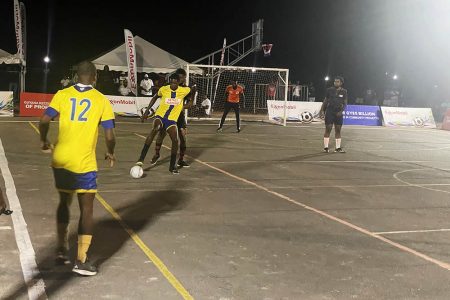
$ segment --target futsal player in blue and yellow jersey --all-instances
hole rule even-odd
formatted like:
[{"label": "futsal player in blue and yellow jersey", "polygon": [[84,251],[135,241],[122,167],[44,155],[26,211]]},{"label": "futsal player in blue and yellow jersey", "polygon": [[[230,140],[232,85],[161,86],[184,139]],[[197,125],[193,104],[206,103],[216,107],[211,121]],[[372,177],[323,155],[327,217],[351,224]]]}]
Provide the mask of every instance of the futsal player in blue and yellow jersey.
[{"label": "futsal player in blue and yellow jersey", "polygon": [[81,212],[78,229],[78,252],[73,272],[89,276],[96,275],[97,269],[87,259],[87,252],[91,243],[93,230],[93,203],[97,187],[96,179],[97,173],[96,149],[99,123],[104,129],[107,149],[105,159],[109,160],[111,168],[114,163],[115,134],[114,129],[114,115],[112,106],[107,98],[92,86],[96,79],[96,67],[90,62],[81,62],[77,68],[79,83],[57,92],[51,102],[40,121],[41,150],[45,152],[50,152],[52,147],[47,138],[50,121],[59,115],[59,127],[58,140],[53,151],[52,165],[56,187],[60,195],[60,202],[57,211],[58,254],[57,261],[66,264],[70,263],[67,257],[68,247],[68,237],[69,207],[71,203],[73,193],[77,194]]},{"label": "futsal player in blue and yellow jersey", "polygon": [[166,131],[170,137],[172,142],[171,153],[171,157],[169,171],[174,174],[178,174],[179,173],[175,165],[178,148],[178,134],[177,121],[179,116],[183,109],[187,108],[190,104],[184,104],[183,99],[190,93],[191,89],[188,87],[179,86],[179,75],[175,73],[169,77],[169,85],[161,87],[156,95],[151,99],[150,103],[145,112],[143,118],[145,119],[148,115],[150,109],[154,104],[159,96],[161,98],[159,106],[155,113],[155,117],[152,130],[147,137],[140,156],[136,165],[142,166],[150,146],[157,133],[160,131]]}]

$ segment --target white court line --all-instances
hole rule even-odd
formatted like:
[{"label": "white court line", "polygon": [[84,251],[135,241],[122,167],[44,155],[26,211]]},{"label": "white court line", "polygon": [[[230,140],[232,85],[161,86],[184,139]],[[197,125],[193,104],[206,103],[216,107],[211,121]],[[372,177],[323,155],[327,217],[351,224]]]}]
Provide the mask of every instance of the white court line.
[{"label": "white court line", "polygon": [[[354,224],[332,215],[326,212],[307,205],[294,199],[265,187],[249,180],[238,176],[219,168],[204,162],[198,159],[190,157],[194,160],[199,163],[237,180],[255,187],[272,195],[277,197],[315,213],[348,227],[354,229],[354,230],[388,244],[394,247],[438,266],[449,271],[450,271],[450,264],[447,263],[434,258],[391,240],[380,235],[377,235],[367,229]],[[146,137],[136,133],[133,133],[137,136],[145,139]],[[163,145],[164,148],[171,149],[164,145]]]},{"label": "white court line", "polygon": [[450,229],[433,229],[429,230],[415,230],[397,231],[379,232],[374,232],[374,234],[379,235],[399,234],[408,233],[418,233],[437,232],[446,232],[450,231]]},{"label": "white court line", "polygon": [[0,230],[11,230],[12,229],[11,226],[0,226]]},{"label": "white court line", "polygon": [[45,284],[40,274],[37,266],[35,253],[31,241],[25,220],[23,216],[20,202],[16,192],[16,189],[13,178],[8,166],[6,155],[0,138],[0,168],[5,182],[6,194],[11,210],[13,210],[12,218],[16,242],[18,247],[20,260],[24,279],[27,286],[29,299],[48,299],[45,290]]},{"label": "white court line", "polygon": [[407,161],[389,160],[381,161],[373,160],[369,161],[351,160],[325,160],[313,161],[297,160],[291,161],[293,160],[266,160],[262,161],[252,160],[245,161],[208,161],[205,163],[218,164],[229,164],[252,163],[264,163],[268,162],[281,163],[308,163],[306,164],[313,163],[432,163],[438,161],[413,161],[415,160]]},{"label": "white court line", "polygon": [[[410,186],[416,187],[428,190],[450,194],[450,191],[442,190],[428,187],[423,185],[417,184],[413,184],[399,178],[399,175],[405,173],[409,172],[418,171],[429,170],[433,168],[421,168],[419,169],[410,169],[397,172],[393,174],[394,179],[395,179],[400,182]],[[439,169],[442,171],[450,171],[447,169]]]}]

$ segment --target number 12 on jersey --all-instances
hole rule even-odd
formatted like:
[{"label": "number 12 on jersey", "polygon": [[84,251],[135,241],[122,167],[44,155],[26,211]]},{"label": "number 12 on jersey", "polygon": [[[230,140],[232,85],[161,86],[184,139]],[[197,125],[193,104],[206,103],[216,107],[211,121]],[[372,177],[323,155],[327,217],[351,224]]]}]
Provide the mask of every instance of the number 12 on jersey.
[{"label": "number 12 on jersey", "polygon": [[82,107],[82,111],[81,112],[78,116],[77,121],[84,122],[88,121],[87,120],[87,118],[83,116],[89,111],[89,110],[91,106],[91,101],[88,99],[82,99],[82,100],[78,102],[76,98],[71,98],[72,105],[71,116],[71,121],[75,121],[75,117],[77,105]]}]

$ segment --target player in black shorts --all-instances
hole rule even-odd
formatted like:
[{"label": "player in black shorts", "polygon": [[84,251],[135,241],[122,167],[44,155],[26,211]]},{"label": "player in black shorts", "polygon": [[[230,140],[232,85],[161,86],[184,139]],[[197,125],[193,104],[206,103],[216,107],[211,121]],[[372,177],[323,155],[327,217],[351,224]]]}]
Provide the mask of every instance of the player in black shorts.
[{"label": "player in black shorts", "polygon": [[347,96],[347,90],[343,88],[344,80],[342,76],[337,76],[334,81],[334,87],[328,88],[327,91],[326,96],[323,102],[320,112],[322,116],[325,114],[325,125],[326,125],[324,137],[324,152],[329,153],[329,140],[330,134],[334,124],[335,130],[335,135],[336,141],[335,152],[341,153],[345,153],[341,146],[341,130],[343,123],[343,113],[347,104],[348,97]]},{"label": "player in black shorts", "polygon": [[[186,151],[187,145],[186,141],[187,127],[184,110],[183,110],[180,115],[177,121],[178,132],[180,143],[180,152],[179,159],[177,165],[179,167],[189,167],[190,165],[184,160],[184,156]],[[160,157],[160,151],[166,132],[164,131],[160,131],[157,137],[155,144],[155,154],[152,159],[151,162],[152,165],[156,164]],[[185,70],[180,68],[174,72],[179,76],[180,80],[180,86],[186,86],[186,77],[187,75]],[[194,96],[196,91],[195,85],[191,87],[191,92]],[[191,99],[191,94],[189,94],[185,98],[185,102],[187,99]]]}]

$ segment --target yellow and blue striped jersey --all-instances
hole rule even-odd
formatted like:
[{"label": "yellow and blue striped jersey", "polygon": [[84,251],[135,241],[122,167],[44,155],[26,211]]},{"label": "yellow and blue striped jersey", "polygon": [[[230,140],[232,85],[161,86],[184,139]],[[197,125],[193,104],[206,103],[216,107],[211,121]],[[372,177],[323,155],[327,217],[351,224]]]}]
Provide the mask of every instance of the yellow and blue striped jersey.
[{"label": "yellow and blue striped jersey", "polygon": [[55,168],[63,168],[75,173],[84,173],[93,171],[97,171],[97,167],[95,151],[98,137],[98,127],[100,123],[105,128],[114,128],[114,115],[112,106],[109,100],[102,94],[91,86],[77,84],[77,85],[58,91],[53,98],[45,113],[51,117],[59,116],[59,130],[58,139],[53,153],[52,166]]},{"label": "yellow and blue striped jersey", "polygon": [[171,90],[170,85],[166,85],[161,87],[158,92],[158,96],[161,97],[160,105],[156,111],[155,115],[173,121],[177,121],[180,114],[183,109],[183,104],[184,106],[183,100],[190,92],[190,87],[185,87],[179,86],[175,91]]}]

